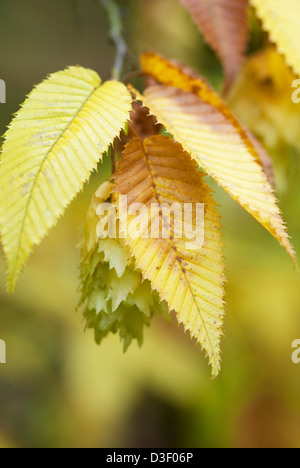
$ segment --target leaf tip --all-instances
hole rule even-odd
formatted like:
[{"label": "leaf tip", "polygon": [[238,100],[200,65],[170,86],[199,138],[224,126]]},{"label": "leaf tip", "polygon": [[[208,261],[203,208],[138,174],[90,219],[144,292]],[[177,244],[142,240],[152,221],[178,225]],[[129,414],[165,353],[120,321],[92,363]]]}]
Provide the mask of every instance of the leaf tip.
[{"label": "leaf tip", "polygon": [[18,279],[19,275],[12,275],[8,273],[7,272],[6,285],[6,290],[9,295],[11,295],[15,292]]}]

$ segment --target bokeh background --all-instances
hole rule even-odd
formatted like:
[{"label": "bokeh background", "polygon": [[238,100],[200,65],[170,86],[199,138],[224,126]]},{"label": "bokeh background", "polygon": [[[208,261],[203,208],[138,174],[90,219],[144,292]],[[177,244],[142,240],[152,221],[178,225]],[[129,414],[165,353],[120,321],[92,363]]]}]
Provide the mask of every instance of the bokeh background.
[{"label": "bokeh background", "polygon": [[[210,370],[201,351],[175,323],[171,326],[157,319],[145,333],[144,346],[140,349],[134,344],[124,356],[118,337],[110,337],[99,347],[95,345],[91,331],[85,332],[81,312],[76,310],[78,299],[78,231],[82,225],[91,196],[102,180],[110,175],[109,165],[105,162],[50,235],[35,252],[20,281],[15,295],[9,296],[5,293],[4,258],[0,256],[0,337],[7,343],[7,365],[0,365],[0,447],[300,447],[300,367],[291,363],[292,341],[300,337],[300,306],[299,283],[288,256],[264,229],[212,182],[222,214],[226,261],[228,271],[227,304],[222,372],[218,380],[210,381]],[[109,78],[115,50],[108,40],[108,28],[105,15],[97,0],[0,0],[0,77],[7,83],[7,104],[0,104],[0,129],[1,135],[27,93],[49,73],[77,64],[93,68],[105,79]],[[251,34],[249,53],[253,55],[228,101],[242,120],[249,125],[268,146],[275,163],[279,200],[296,248],[300,253],[300,157],[299,150],[300,106],[291,102],[291,73],[270,46],[258,23],[250,12]],[[219,90],[222,77],[220,65],[177,0],[125,0],[119,2],[122,7],[125,35],[136,58],[142,50],[153,50],[184,61],[206,77]],[[127,63],[128,72],[135,67]]]}]

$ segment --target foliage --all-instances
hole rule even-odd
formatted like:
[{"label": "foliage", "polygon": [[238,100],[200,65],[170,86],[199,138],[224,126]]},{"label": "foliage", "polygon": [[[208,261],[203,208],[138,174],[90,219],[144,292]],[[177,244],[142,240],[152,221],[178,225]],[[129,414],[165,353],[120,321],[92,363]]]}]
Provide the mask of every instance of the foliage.
[{"label": "foliage", "polygon": [[225,88],[228,88],[234,81],[243,63],[248,40],[247,15],[247,10],[248,0],[180,0],[182,4],[189,12],[210,46],[214,49],[223,64],[226,81]]},{"label": "foliage", "polygon": [[201,78],[157,56],[151,54],[143,57],[144,70],[156,78],[161,77],[161,81],[172,88],[158,87],[146,89],[144,98],[140,98],[166,127],[203,169],[217,181],[225,190],[260,222],[284,246],[291,257],[295,260],[295,255],[286,233],[272,189],[260,164],[260,159],[258,154],[247,134],[220,99],[207,85]]},{"label": "foliage", "polygon": [[[137,200],[149,206],[154,198],[160,206],[186,203],[192,203],[198,200],[205,204],[205,241],[201,250],[186,250],[186,243],[183,238],[177,239],[174,225],[170,225],[170,235],[166,239],[161,237],[153,238],[151,218],[143,226],[138,240],[128,237],[125,241],[131,254],[135,258],[137,267],[142,271],[144,278],[148,279],[161,298],[166,300],[170,310],[174,310],[178,319],[190,333],[203,347],[208,355],[215,377],[218,373],[220,365],[220,342],[224,304],[222,250],[219,217],[210,190],[204,182],[203,177],[179,144],[163,136],[154,136],[142,141],[136,137],[126,147],[115,176],[115,191],[120,194],[127,195],[131,203]],[[158,214],[164,230],[169,228],[165,224],[166,213],[163,208]],[[184,232],[188,239],[196,226],[195,214],[188,232]],[[144,233],[151,230],[151,236],[144,237]]]},{"label": "foliage", "polygon": [[250,0],[263,24],[264,28],[269,32],[271,40],[278,46],[278,49],[285,57],[287,64],[293,68],[294,72],[298,75],[300,74],[300,63],[299,40],[299,25],[300,5],[297,0],[288,0],[284,2],[280,0]]},{"label": "foliage", "polygon": [[[112,26],[112,37],[118,49],[113,72],[114,80],[102,84],[97,72],[81,67],[72,67],[51,75],[33,90],[13,120],[5,136],[0,162],[0,229],[3,247],[7,262],[7,290],[12,293],[22,269],[32,251],[56,224],[110,147],[114,183],[108,182],[101,186],[94,197],[88,213],[81,255],[81,302],[86,304],[84,315],[88,328],[94,328],[97,343],[110,332],[119,333],[126,350],[133,338],[141,345],[144,325],[148,325],[154,313],[165,314],[165,300],[170,314],[174,310],[177,318],[206,351],[215,378],[220,371],[220,348],[224,311],[224,269],[219,219],[212,193],[204,181],[204,174],[212,177],[235,200],[275,237],[296,263],[296,256],[283,222],[273,188],[272,165],[266,151],[251,133],[237,119],[229,107],[204,79],[186,66],[153,53],[144,53],[141,58],[141,73],[146,79],[142,93],[133,88],[130,76],[124,79],[128,86],[118,80],[127,51],[121,33],[117,4],[104,1]],[[103,238],[98,208],[101,203],[110,200],[116,208],[121,195],[128,195],[129,207],[138,200],[148,207],[154,202],[167,204],[204,203],[204,246],[185,249],[184,238],[177,239],[172,225],[169,238],[145,238],[142,231],[137,238],[118,236],[114,239]],[[247,16],[248,2],[225,1],[181,0],[221,60],[225,71],[225,93],[229,91],[244,61],[248,35]],[[250,0],[267,31],[296,73],[300,73],[296,42],[297,30],[295,18],[300,19],[298,0],[288,0],[289,9],[269,0]],[[166,214],[159,212],[158,219],[164,227]],[[122,157],[115,171],[115,160],[121,151]],[[136,101],[140,101],[148,110],[141,110]],[[196,227],[194,217],[189,228],[193,231]],[[153,124],[153,115],[162,127]],[[164,130],[169,136],[157,135]],[[149,219],[144,228],[149,229]]]},{"label": "foliage", "polygon": [[[229,95],[229,103],[237,115],[263,142],[266,147],[272,150],[275,150],[284,144],[300,148],[300,137],[299,133],[300,119],[300,115],[298,106],[294,104],[291,98],[291,85],[296,80],[296,76],[289,67],[287,67],[282,56],[278,54],[273,47],[268,47],[263,50],[258,52],[249,59]],[[281,122],[285,122],[284,126]]]},{"label": "foliage", "polygon": [[81,248],[81,304],[87,302],[84,316],[88,328],[94,329],[96,341],[98,345],[109,332],[115,333],[119,331],[125,352],[133,339],[136,339],[141,346],[143,339],[143,327],[150,324],[151,316],[155,313],[167,314],[166,304],[161,303],[157,294],[152,294],[150,281],[142,281],[142,275],[136,270],[134,262],[125,245],[121,244],[121,239],[102,238],[102,221],[106,217],[97,214],[97,207],[110,199],[113,185],[107,182],[100,186],[93,198],[92,203],[88,211],[83,244]]},{"label": "foliage", "polygon": [[56,223],[70,202],[81,189],[102,157],[128,119],[130,107],[130,96],[123,84],[115,82],[108,82],[102,85],[99,76],[93,71],[78,67],[72,67],[62,72],[55,73],[33,90],[12,122],[6,134],[2,152],[0,170],[0,210],[1,234],[4,251],[8,262],[7,285],[9,291],[13,292],[19,274],[33,249]]}]

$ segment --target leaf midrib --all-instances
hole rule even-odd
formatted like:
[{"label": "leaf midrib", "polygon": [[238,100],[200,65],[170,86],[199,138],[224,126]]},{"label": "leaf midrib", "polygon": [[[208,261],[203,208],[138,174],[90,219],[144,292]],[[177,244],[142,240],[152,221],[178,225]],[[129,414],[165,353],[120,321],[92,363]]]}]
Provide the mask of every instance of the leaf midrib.
[{"label": "leaf midrib", "polygon": [[[179,264],[182,275],[184,278],[188,288],[190,292],[204,327],[206,334],[212,353],[211,357],[215,360],[215,366],[219,361],[218,355],[216,356],[205,321],[203,317],[200,309],[197,303],[196,298],[190,285],[187,277],[186,273],[183,268],[180,260],[180,256],[177,248],[174,242],[169,238],[168,240],[170,244],[172,249],[174,250],[177,263]],[[141,140],[141,146],[145,161],[148,168],[152,184],[154,195],[160,206],[161,203],[159,194],[156,190],[156,186],[155,177],[152,170],[151,163],[145,150],[144,144]],[[164,222],[160,211],[160,216],[163,224]]]},{"label": "leaf midrib", "polygon": [[17,270],[18,262],[20,256],[20,252],[22,241],[24,234],[24,229],[32,199],[35,188],[40,175],[42,172],[44,165],[48,159],[49,155],[52,153],[53,149],[59,142],[63,137],[66,132],[70,127],[96,91],[100,88],[102,84],[100,82],[100,86],[94,87],[87,97],[65,128],[61,132],[59,136],[49,149],[43,159],[35,177],[32,182],[32,187],[29,194],[28,200],[26,204],[21,226],[19,239],[16,251],[17,252],[15,257],[14,266],[11,272],[11,279],[13,282],[13,279]]}]

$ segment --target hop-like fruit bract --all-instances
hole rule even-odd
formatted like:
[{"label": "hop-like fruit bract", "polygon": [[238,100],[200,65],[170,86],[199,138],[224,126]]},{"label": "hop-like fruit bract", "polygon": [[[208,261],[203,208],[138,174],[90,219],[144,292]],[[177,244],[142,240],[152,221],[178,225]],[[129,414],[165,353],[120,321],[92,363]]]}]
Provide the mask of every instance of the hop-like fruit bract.
[{"label": "hop-like fruit bract", "polygon": [[113,185],[107,181],[99,187],[94,197],[88,211],[84,234],[81,246],[81,283],[80,287],[81,297],[80,304],[86,303],[84,314],[87,328],[94,328],[96,341],[98,345],[110,332],[119,333],[125,352],[134,338],[141,346],[143,339],[143,327],[150,324],[151,317],[155,314],[161,314],[168,318],[168,310],[166,304],[160,301],[158,294],[152,291],[150,281],[142,281],[142,276],[140,272],[135,270],[134,260],[130,258],[127,248],[118,238],[102,238],[101,227],[101,216],[97,215],[97,208],[102,203],[109,202]]}]

